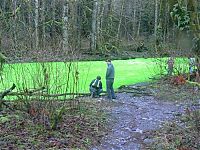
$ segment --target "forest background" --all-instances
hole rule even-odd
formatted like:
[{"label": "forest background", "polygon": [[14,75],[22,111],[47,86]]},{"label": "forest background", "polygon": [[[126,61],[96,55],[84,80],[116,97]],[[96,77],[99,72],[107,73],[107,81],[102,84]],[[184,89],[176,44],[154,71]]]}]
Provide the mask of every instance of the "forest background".
[{"label": "forest background", "polygon": [[145,55],[139,55],[136,53],[129,53],[124,51],[135,52],[147,50],[148,54],[147,57],[164,56],[175,55],[174,51],[181,56],[185,56],[191,53],[192,49],[198,55],[199,48],[200,26],[199,20],[200,0],[109,0],[58,0],[1,0],[0,5],[0,50],[1,54],[7,57],[8,62],[13,62],[26,61],[30,62],[35,61],[63,61],[71,59],[76,59],[80,60],[89,59],[99,59],[105,57],[117,56],[118,58],[123,57],[142,57]]}]

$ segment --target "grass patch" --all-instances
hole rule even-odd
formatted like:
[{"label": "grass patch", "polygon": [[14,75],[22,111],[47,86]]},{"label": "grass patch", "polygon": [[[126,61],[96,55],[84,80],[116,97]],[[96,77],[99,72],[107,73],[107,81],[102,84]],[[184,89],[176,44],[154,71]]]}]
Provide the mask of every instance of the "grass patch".
[{"label": "grass patch", "polygon": [[[106,90],[105,83],[105,76],[107,65],[104,61],[88,61],[86,62],[77,62],[69,63],[59,62],[37,63],[25,63],[9,64],[5,64],[1,75],[0,82],[1,82],[0,89],[1,91],[9,87],[14,83],[15,83],[17,87],[17,91],[25,91],[28,89],[37,89],[43,87],[47,87],[45,92],[53,94],[56,93],[62,93],[71,92],[73,93],[78,92],[82,93],[89,92],[89,83],[98,75],[102,76],[103,89]],[[114,60],[113,63],[115,67],[115,71],[116,73],[114,87],[116,89],[122,85],[128,85],[140,82],[150,81],[149,78],[158,74],[166,74],[166,58],[159,59],[147,58],[149,59],[140,58],[135,59],[125,60]],[[187,64],[185,59],[176,59],[176,68],[183,71],[186,67]]]}]

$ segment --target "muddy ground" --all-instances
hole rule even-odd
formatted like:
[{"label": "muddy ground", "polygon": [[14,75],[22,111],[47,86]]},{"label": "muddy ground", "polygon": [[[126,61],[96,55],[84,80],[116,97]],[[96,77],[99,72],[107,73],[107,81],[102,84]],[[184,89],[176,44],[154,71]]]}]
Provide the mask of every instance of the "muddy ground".
[{"label": "muddy ground", "polygon": [[[181,93],[186,92],[193,89],[193,87],[188,88],[183,91],[183,87],[175,87],[171,85],[165,86],[165,91],[163,88],[161,93],[157,93],[161,87],[162,83],[161,83],[159,88],[151,88],[155,86],[159,86],[159,84],[151,84],[147,86],[142,84],[124,87],[117,93],[117,99],[112,101],[107,101],[103,98],[99,99],[95,99],[101,103],[106,106],[104,108],[108,112],[109,116],[109,123],[110,131],[107,135],[102,138],[100,145],[92,147],[91,150],[142,150],[151,149],[151,146],[154,141],[154,133],[166,123],[176,119],[176,117],[181,115],[185,113],[186,108],[191,108],[200,109],[200,97],[199,93],[193,94],[193,97],[189,99],[181,99]],[[170,94],[169,92],[163,92],[170,89],[171,93],[175,89],[180,91],[174,94]],[[163,93],[168,94],[168,97],[164,96],[162,100],[161,98]],[[106,103],[110,103],[110,105],[105,105]],[[174,88],[169,88],[171,86]],[[146,87],[151,87],[150,89]],[[179,96],[179,101],[178,98],[178,94]],[[190,96],[190,94],[187,95]]]}]

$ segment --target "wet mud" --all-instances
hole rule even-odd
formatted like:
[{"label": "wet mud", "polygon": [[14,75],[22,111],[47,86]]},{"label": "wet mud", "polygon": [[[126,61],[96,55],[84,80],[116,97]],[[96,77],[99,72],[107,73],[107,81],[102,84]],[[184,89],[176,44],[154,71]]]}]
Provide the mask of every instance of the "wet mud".
[{"label": "wet mud", "polygon": [[148,96],[134,97],[130,94],[124,93],[117,93],[117,99],[111,102],[117,104],[112,106],[108,111],[109,115],[109,119],[111,131],[101,140],[101,144],[92,148],[92,150],[143,150],[148,149],[148,145],[152,143],[153,139],[148,135],[152,134],[150,132],[154,131],[160,127],[161,127],[164,122],[168,121],[173,119],[177,113],[184,111],[183,105],[172,102],[165,102],[156,100],[153,96]]}]

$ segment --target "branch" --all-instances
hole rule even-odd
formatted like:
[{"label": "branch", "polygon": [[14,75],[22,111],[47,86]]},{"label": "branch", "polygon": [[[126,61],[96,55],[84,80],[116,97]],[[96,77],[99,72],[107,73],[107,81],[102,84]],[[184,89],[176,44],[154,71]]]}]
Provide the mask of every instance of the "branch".
[{"label": "branch", "polygon": [[[89,93],[67,93],[55,94],[51,94],[37,93],[33,93],[19,92],[11,92],[13,93],[9,93],[8,95],[13,96],[35,96],[50,97],[58,97],[70,95],[84,96],[88,96],[91,94]],[[106,93],[104,90],[102,93]]]},{"label": "branch", "polygon": [[31,94],[41,91],[45,90],[45,87],[41,87],[41,88],[29,90],[27,90],[23,93],[27,93],[31,95]]},{"label": "branch", "polygon": [[33,93],[19,92],[13,92],[7,95],[14,96],[36,96],[51,97],[57,97],[71,95],[90,95],[90,93],[67,93],[55,94],[51,94],[37,93]]},{"label": "branch", "polygon": [[10,108],[10,106],[6,104],[4,100],[2,99],[7,95],[14,89],[15,89],[16,85],[14,84],[13,83],[12,87],[7,90],[6,90],[3,92],[2,93],[0,96],[0,103],[4,105],[10,109],[12,110],[12,108]]},{"label": "branch", "polygon": [[186,82],[192,85],[195,85],[200,87],[200,83],[196,82],[194,82],[186,80]]},{"label": "branch", "polygon": [[14,84],[13,83],[12,87],[7,90],[6,90],[3,92],[2,92],[0,96],[0,100],[1,100],[7,95],[14,89],[15,89],[16,85]]}]

